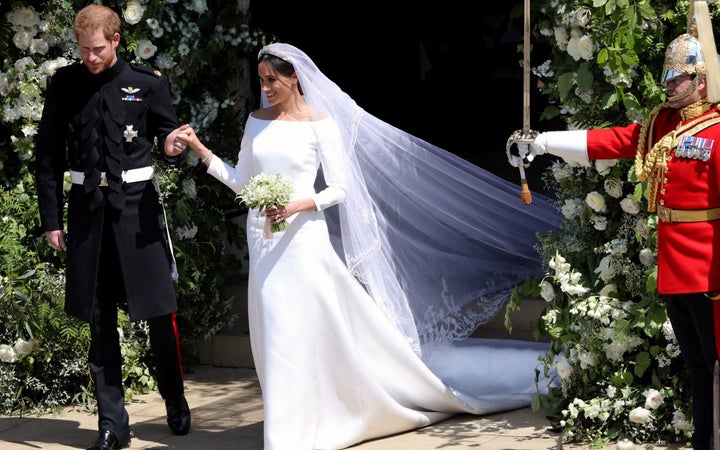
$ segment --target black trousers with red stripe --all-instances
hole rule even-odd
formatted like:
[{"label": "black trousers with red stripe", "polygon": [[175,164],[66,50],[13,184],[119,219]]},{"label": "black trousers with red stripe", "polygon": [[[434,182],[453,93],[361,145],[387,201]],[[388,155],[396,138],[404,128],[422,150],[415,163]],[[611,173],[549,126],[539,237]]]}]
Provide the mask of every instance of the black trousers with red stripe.
[{"label": "black trousers with red stripe", "polygon": [[[121,444],[127,444],[130,440],[129,417],[125,405],[124,388],[122,378],[122,359],[118,329],[118,306],[124,299],[124,292],[118,258],[114,243],[110,233],[104,233],[96,299],[93,310],[93,319],[90,324],[91,342],[88,358],[95,389],[98,411],[98,430],[107,429],[113,432]],[[163,398],[172,398],[180,396],[184,391],[184,384],[175,312],[146,320],[148,322],[150,347],[154,362],[153,373],[160,393]]]},{"label": "black trousers with red stripe", "polygon": [[713,302],[702,293],[665,296],[668,315],[678,342],[689,377],[692,399],[692,404],[694,431],[692,440],[693,450],[712,450],[712,445],[714,412],[713,397],[713,374],[715,362],[718,354],[716,350],[713,307]]}]

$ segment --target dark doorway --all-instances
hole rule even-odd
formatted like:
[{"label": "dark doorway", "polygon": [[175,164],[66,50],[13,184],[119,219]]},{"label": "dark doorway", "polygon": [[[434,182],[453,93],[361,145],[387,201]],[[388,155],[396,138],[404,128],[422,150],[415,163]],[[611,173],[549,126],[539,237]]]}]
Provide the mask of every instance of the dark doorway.
[{"label": "dark doorway", "polygon": [[[314,3],[280,0],[270,2],[255,0],[251,5],[251,20],[254,25],[276,35],[279,40],[302,48],[316,63],[320,69],[356,100],[366,111],[387,122],[455,154],[513,182],[519,182],[519,172],[508,164],[505,149],[506,141],[512,132],[522,128],[522,107],[523,77],[521,45],[523,41],[522,1],[492,2],[463,2],[456,0],[437,2],[327,2]],[[540,158],[526,171],[531,190],[539,192],[546,191],[540,177],[550,158]],[[533,111],[541,111],[543,99],[533,93],[531,104]],[[534,113],[531,125],[533,129],[543,129]]]}]

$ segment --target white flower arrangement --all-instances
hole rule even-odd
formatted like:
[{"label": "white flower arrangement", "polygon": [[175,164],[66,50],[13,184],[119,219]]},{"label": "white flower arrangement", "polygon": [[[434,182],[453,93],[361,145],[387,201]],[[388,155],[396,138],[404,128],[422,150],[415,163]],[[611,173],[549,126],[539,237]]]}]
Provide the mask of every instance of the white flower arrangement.
[{"label": "white flower arrangement", "polygon": [[[542,280],[529,282],[520,291],[543,300],[545,307],[536,326],[536,335],[551,338],[551,349],[545,358],[545,370],[557,373],[561,386],[533,404],[550,418],[566,443],[584,442],[595,449],[626,438],[635,443],[687,443],[692,433],[691,402],[683,362],[663,302],[656,290],[657,215],[647,212],[646,186],[635,179],[632,159],[597,161],[590,167],[555,161],[545,175],[546,184],[564,218],[562,232],[541,237],[541,256],[549,268]],[[644,120],[651,109],[666,98],[657,77],[661,76],[665,47],[686,24],[689,2],[672,2],[668,0],[636,4],[631,14],[625,9],[588,0],[542,0],[538,6],[533,20],[535,31],[550,44],[550,54],[539,59],[539,65],[530,69],[546,83],[541,94],[549,100],[539,122],[549,119],[564,119],[568,129],[604,128]],[[714,23],[720,22],[720,8],[716,1],[709,4]]]},{"label": "white flower arrangement", "polygon": [[[245,185],[237,196],[248,208],[263,211],[269,207],[279,207],[288,203],[293,191],[293,187],[292,182],[283,175],[279,173],[273,174],[260,173],[249,180]],[[278,223],[273,223],[270,228],[271,233],[285,230],[288,225],[286,219]]]}]

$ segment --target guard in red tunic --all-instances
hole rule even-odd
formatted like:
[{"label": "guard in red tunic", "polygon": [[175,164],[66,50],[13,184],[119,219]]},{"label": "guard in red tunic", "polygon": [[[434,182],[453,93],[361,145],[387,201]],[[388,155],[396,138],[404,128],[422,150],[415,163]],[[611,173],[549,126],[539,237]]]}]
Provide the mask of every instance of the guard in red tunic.
[{"label": "guard in red tunic", "polygon": [[[555,154],[569,161],[589,166],[591,160],[626,158],[635,158],[635,169],[638,179],[649,183],[648,209],[658,214],[658,279],[658,292],[665,299],[668,314],[689,374],[692,394],[694,431],[692,441],[694,450],[709,450],[713,448],[713,373],[718,354],[716,347],[714,319],[714,299],[720,288],[720,115],[717,104],[720,100],[720,70],[706,1],[694,1],[691,13],[694,18],[688,31],[671,42],[666,51],[662,79],[668,100],[652,111],[646,123],[604,129],[560,131],[541,133],[529,144],[518,144],[521,155]],[[698,38],[697,30],[709,30],[710,39]]]},{"label": "guard in red tunic", "polygon": [[[115,54],[119,41],[120,18],[114,11],[104,6],[90,5],[79,12],[75,20],[74,29],[83,63],[61,68],[49,79],[43,113],[37,138],[36,175],[41,222],[48,242],[59,251],[67,249],[67,270],[65,310],[71,316],[89,322],[91,334],[89,361],[97,401],[99,436],[89,450],[112,450],[130,445],[129,420],[125,405],[118,326],[118,306],[126,307],[131,320],[146,320],[155,364],[153,368],[160,392],[166,403],[168,425],[176,435],[187,434],[190,427],[190,411],[184,395],[184,385],[175,317],[177,307],[158,193],[153,182],[153,151],[155,140],[162,146],[165,162],[173,163],[183,156],[185,146],[175,139],[179,125],[172,103],[167,79],[157,71],[123,61]],[[69,171],[71,186],[67,194],[67,235],[63,232],[65,171]]]}]

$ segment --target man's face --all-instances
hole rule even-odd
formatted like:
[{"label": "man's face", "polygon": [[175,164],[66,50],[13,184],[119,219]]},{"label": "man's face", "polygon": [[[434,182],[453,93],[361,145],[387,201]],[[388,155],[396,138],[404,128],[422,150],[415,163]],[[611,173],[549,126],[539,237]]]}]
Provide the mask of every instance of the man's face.
[{"label": "man's face", "polygon": [[106,40],[101,29],[98,29],[91,33],[81,33],[78,37],[78,44],[80,53],[83,63],[91,73],[98,74],[104,71],[113,65],[117,60],[116,48],[119,42],[119,34],[115,33],[112,40]]},{"label": "man's face", "polygon": [[669,80],[664,83],[667,97],[671,107],[676,108],[680,108],[696,102],[702,99],[706,96],[704,77],[698,79],[696,86],[695,81],[696,75],[683,74]]}]

